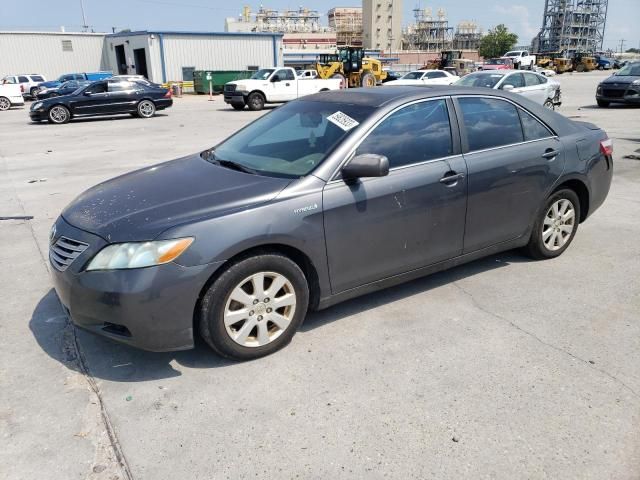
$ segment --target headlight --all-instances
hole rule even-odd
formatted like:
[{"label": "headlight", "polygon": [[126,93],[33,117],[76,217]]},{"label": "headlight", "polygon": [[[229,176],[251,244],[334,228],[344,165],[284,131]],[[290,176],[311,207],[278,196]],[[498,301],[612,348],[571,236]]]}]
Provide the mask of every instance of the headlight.
[{"label": "headlight", "polygon": [[140,268],[163,264],[173,261],[177,258],[190,246],[194,239],[190,237],[180,239],[155,241],[151,242],[138,242],[122,243],[110,245],[102,249],[91,261],[86,270],[102,270],[125,269]]},{"label": "headlight", "polygon": [[43,106],[43,102],[35,102],[31,107],[32,110],[36,110],[42,107]]},{"label": "headlight", "polygon": [[244,92],[248,91],[248,90],[247,86],[243,85],[237,85],[236,87],[236,91]]}]

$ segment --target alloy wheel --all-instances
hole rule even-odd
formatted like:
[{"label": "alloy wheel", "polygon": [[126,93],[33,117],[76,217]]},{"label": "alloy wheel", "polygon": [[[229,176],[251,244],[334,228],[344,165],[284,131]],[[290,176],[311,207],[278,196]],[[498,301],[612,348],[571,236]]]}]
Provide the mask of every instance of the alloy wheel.
[{"label": "alloy wheel", "polygon": [[226,303],[223,316],[225,329],[230,338],[239,345],[246,347],[260,347],[272,342],[285,332],[294,318],[297,300],[295,291],[290,280],[280,273],[272,272],[258,272],[242,280],[231,292]]},{"label": "alloy wheel", "polygon": [[49,115],[52,121],[56,123],[65,123],[68,119],[68,111],[63,107],[59,106],[55,106],[50,111]]},{"label": "alloy wheel", "polygon": [[155,110],[154,106],[151,102],[147,101],[143,101],[139,106],[139,112],[141,116],[146,117],[150,117],[154,114]]},{"label": "alloy wheel", "polygon": [[551,251],[556,251],[562,248],[570,239],[576,225],[575,210],[572,202],[567,199],[560,199],[551,205],[546,214],[544,219],[542,231],[542,239],[546,248]]},{"label": "alloy wheel", "polygon": [[10,101],[6,98],[4,97],[0,97],[0,111],[4,111],[9,109],[11,105]]}]

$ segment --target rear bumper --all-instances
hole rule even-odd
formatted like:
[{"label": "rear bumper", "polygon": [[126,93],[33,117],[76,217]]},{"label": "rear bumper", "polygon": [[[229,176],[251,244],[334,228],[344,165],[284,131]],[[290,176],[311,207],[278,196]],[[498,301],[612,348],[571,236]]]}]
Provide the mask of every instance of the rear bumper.
[{"label": "rear bumper", "polygon": [[24,98],[21,96],[11,96],[13,97],[8,97],[11,104],[11,106],[24,106],[25,102]]},{"label": "rear bumper", "polygon": [[161,98],[163,99],[155,100],[156,109],[159,110],[165,109],[171,107],[173,104],[173,99],[171,98]]},{"label": "rear bumper", "polygon": [[84,268],[85,264],[107,243],[101,238],[78,229],[59,218],[56,224],[56,238],[64,236],[90,245],[65,271],[61,271],[50,261],[52,280],[58,297],[75,325],[93,333],[142,349],[152,351],[170,351],[190,349],[194,347],[194,314],[200,292],[208,279],[220,263],[190,267],[184,267],[175,263],[139,269],[86,272]]}]

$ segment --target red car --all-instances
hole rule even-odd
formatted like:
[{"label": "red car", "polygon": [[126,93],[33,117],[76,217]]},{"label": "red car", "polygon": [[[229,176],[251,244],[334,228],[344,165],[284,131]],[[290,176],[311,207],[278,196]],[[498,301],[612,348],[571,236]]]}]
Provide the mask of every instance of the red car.
[{"label": "red car", "polygon": [[485,70],[508,70],[514,68],[513,64],[513,60],[509,58],[494,58],[488,60],[484,63],[480,69]]}]

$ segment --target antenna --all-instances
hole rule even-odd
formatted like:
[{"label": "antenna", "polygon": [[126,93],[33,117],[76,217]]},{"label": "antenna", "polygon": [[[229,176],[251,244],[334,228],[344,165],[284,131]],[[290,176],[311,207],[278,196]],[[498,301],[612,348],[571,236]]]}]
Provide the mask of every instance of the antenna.
[{"label": "antenna", "polygon": [[83,26],[83,31],[86,32],[88,31],[88,27],[85,13],[84,6],[84,0],[80,0],[80,4],[83,22],[82,28]]}]

